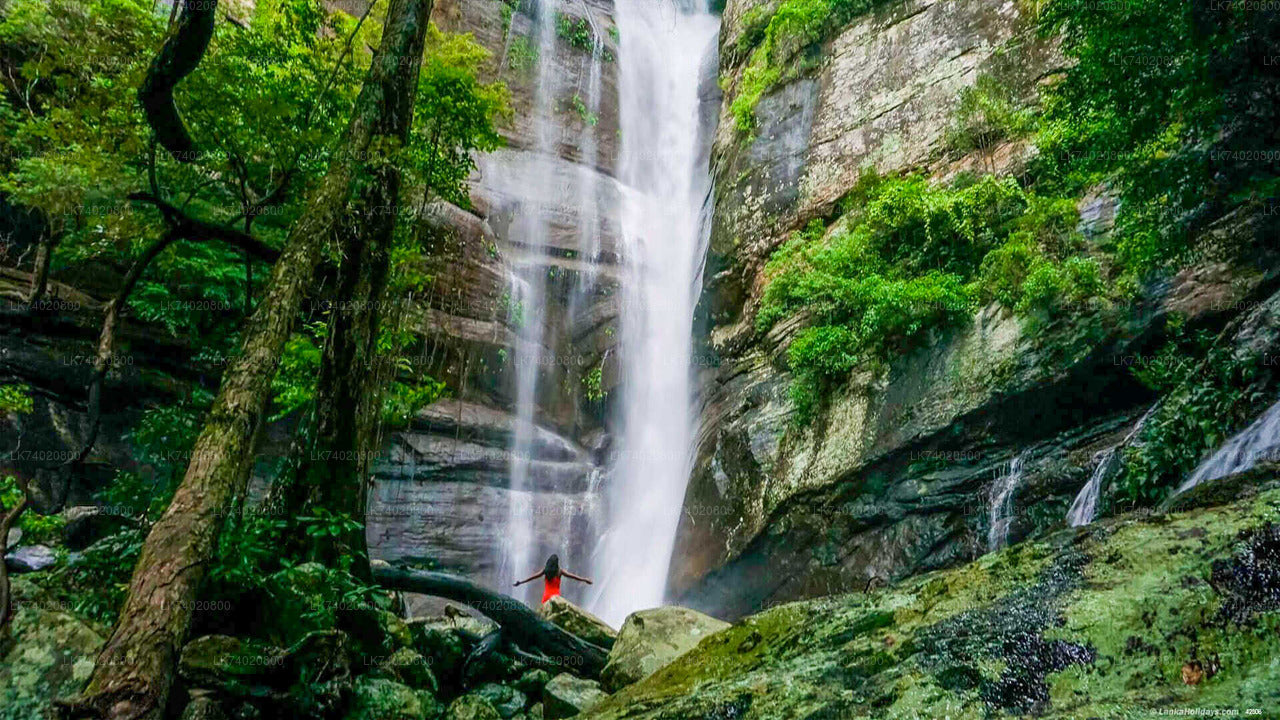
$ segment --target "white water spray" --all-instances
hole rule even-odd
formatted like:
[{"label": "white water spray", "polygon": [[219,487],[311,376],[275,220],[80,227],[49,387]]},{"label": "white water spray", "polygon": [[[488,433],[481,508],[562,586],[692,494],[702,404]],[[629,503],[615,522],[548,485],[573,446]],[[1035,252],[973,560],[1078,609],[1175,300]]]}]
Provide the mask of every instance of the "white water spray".
[{"label": "white water spray", "polygon": [[1277,402],[1245,429],[1230,439],[1212,455],[1201,463],[1177,489],[1176,493],[1182,493],[1203,482],[1217,479],[1245,471],[1266,460],[1280,460],[1280,402]]},{"label": "white water spray", "polygon": [[619,73],[621,145],[619,179],[626,187],[620,215],[627,262],[621,323],[622,394],[622,432],[608,493],[608,519],[594,559],[595,589],[589,607],[607,621],[617,626],[632,611],[661,604],[690,467],[695,426],[691,380],[692,320],[707,238],[700,214],[711,185],[700,126],[699,88],[705,55],[713,50],[719,21],[699,2],[696,8],[655,0],[617,0],[616,19],[620,34]]},{"label": "white water spray", "polygon": [[1014,498],[1023,478],[1023,468],[1028,452],[1024,451],[1005,464],[993,483],[990,492],[988,539],[988,551],[993,552],[1007,545],[1010,527],[1014,518],[1013,505]]}]

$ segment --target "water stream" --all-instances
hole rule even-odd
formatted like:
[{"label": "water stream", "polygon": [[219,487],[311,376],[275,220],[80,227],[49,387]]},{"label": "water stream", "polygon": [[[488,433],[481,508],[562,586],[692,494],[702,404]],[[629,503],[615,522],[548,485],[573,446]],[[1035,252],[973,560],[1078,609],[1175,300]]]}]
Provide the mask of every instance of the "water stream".
[{"label": "water stream", "polygon": [[1007,545],[1010,527],[1015,516],[1013,502],[1023,478],[1023,469],[1028,452],[1024,451],[1004,465],[990,488],[989,495],[988,552],[993,552]]},{"label": "water stream", "polygon": [[617,0],[615,17],[620,36],[619,75],[621,145],[618,176],[624,188],[620,219],[626,256],[621,317],[621,433],[607,493],[605,529],[594,554],[595,589],[588,607],[616,626],[633,610],[661,604],[690,466],[695,425],[691,380],[692,320],[707,237],[702,210],[710,189],[707,149],[709,138],[700,126],[699,87],[705,72],[714,72],[714,64],[703,62],[715,48],[718,20],[702,2],[661,2],[654,0]]},{"label": "water stream", "polygon": [[1280,402],[1279,400],[1244,430],[1231,438],[1213,454],[1201,463],[1178,488],[1176,493],[1182,493],[1203,482],[1214,480],[1248,470],[1263,461],[1280,459]]}]

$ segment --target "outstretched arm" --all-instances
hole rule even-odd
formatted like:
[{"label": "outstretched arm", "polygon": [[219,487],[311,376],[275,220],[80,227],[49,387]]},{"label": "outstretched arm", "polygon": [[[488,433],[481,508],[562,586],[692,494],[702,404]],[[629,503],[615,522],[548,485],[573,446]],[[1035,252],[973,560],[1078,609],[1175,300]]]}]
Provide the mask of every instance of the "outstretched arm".
[{"label": "outstretched arm", "polygon": [[544,574],[540,570],[539,572],[523,580],[518,581],[514,583],[512,587],[527,583],[540,577]]},{"label": "outstretched arm", "polygon": [[578,576],[571,573],[567,571],[562,570],[561,574],[572,579],[588,584],[592,584],[591,580],[587,578]]}]

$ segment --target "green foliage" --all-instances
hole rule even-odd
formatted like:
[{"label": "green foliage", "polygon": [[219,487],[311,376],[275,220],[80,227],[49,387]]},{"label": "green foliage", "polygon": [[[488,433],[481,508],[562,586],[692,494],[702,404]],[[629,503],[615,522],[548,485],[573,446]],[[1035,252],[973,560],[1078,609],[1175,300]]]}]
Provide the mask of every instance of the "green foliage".
[{"label": "green foliage", "polygon": [[961,154],[977,150],[986,151],[1003,141],[1024,135],[1034,127],[1033,113],[1019,103],[1010,84],[1002,82],[990,74],[983,74],[978,77],[974,84],[961,92],[959,104],[946,133],[946,142],[950,149]]},{"label": "green foliage", "polygon": [[464,182],[475,167],[474,153],[491,151],[501,146],[503,141],[496,128],[498,122],[510,116],[509,91],[501,82],[483,83],[477,79],[492,53],[475,42],[470,34],[445,34],[432,25],[429,29],[426,49],[417,92],[414,127],[405,157],[410,179],[430,189],[449,202],[465,207],[471,206]]},{"label": "green foliage", "polygon": [[581,96],[575,93],[571,99],[571,105],[586,126],[593,127],[598,124],[599,119],[597,115],[589,110]]},{"label": "green foliage", "polygon": [[127,591],[133,568],[140,554],[146,534],[142,529],[128,529],[103,538],[52,571],[46,586],[55,589],[61,600],[66,601],[75,613],[109,625],[114,623]]},{"label": "green foliage", "polygon": [[572,48],[585,51],[592,51],[594,47],[594,34],[590,24],[587,19],[561,13],[556,16],[556,35]]},{"label": "green foliage", "polygon": [[1073,202],[1039,197],[1020,188],[1012,179],[965,178],[947,187],[918,176],[882,177],[868,172],[840,204],[845,213],[828,234],[822,221],[815,221],[775,252],[766,267],[767,282],[755,323],[763,333],[788,316],[803,314],[809,325],[796,336],[788,351],[788,364],[796,378],[792,394],[802,423],[855,366],[873,367],[920,344],[931,331],[946,329],[968,318],[979,301],[998,301],[1022,314],[1054,319],[1104,294],[1103,267],[1097,260],[1079,255]]},{"label": "green foliage", "polygon": [[[29,506],[21,517],[17,526],[23,531],[22,542],[26,544],[36,544],[53,542],[60,538],[65,522],[60,515],[42,515],[35,512]],[[0,509],[11,510],[22,500],[22,493],[14,476],[5,476],[0,479]]]},{"label": "green foliage", "polygon": [[1175,328],[1170,341],[1153,356],[1140,358],[1134,367],[1135,376],[1164,396],[1159,407],[1148,420],[1142,431],[1126,449],[1121,471],[1111,485],[1112,502],[1141,506],[1157,504],[1191,472],[1207,453],[1221,445],[1233,433],[1243,428],[1266,397],[1254,382],[1260,365],[1256,358],[1238,356],[1228,347],[1212,347],[1212,337],[1204,333],[1189,335]]},{"label": "green foliage", "polygon": [[0,389],[0,419],[6,419],[27,414],[33,411],[33,402],[30,396],[30,387],[22,384],[1,384]]},{"label": "green foliage", "polygon": [[603,365],[597,365],[582,377],[581,381],[583,385],[586,399],[592,402],[598,402],[603,400],[607,397],[608,393],[603,387]]},{"label": "green foliage", "polygon": [[1195,242],[1201,230],[1242,202],[1269,202],[1280,170],[1280,156],[1273,151],[1280,139],[1280,114],[1275,103],[1262,101],[1280,89],[1280,78],[1269,59],[1280,55],[1280,18],[1263,3],[1169,3],[1147,0],[1097,4],[1087,0],[1050,0],[1041,14],[1044,32],[1059,37],[1068,61],[1061,81],[1047,88],[1044,116],[1036,138],[1040,151],[1033,170],[1038,183],[1053,193],[1074,194],[1104,180],[1122,197],[1115,233],[1120,264],[1138,276],[1179,267],[1200,251]]},{"label": "green foliage", "polygon": [[753,47],[736,94],[730,106],[737,128],[743,132],[750,132],[755,126],[754,110],[762,96],[779,82],[795,76],[804,69],[796,63],[797,55],[824,39],[854,18],[871,10],[882,0],[783,0],[771,14],[753,9],[744,21],[745,31],[735,52],[744,53],[747,46]]},{"label": "green foliage", "polygon": [[539,55],[537,46],[524,36],[516,36],[509,41],[507,51],[507,64],[510,69],[522,72],[530,70],[537,65]]}]

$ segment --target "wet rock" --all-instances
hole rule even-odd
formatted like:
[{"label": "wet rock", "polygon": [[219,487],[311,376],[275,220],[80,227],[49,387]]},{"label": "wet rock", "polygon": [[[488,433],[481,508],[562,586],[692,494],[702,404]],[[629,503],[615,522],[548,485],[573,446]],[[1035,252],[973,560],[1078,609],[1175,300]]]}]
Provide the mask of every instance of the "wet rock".
[{"label": "wet rock", "polygon": [[1246,533],[1241,537],[1243,548],[1232,557],[1214,562],[1209,583],[1224,599],[1218,617],[1238,625],[1255,624],[1258,614],[1280,610],[1280,525],[1269,524],[1259,529]]},{"label": "wet rock", "polygon": [[612,692],[646,677],[674,660],[717,631],[727,628],[729,624],[698,612],[684,608],[669,606],[632,613],[624,622],[601,675],[601,683],[605,690]]},{"label": "wet rock", "polygon": [[24,573],[36,572],[52,566],[57,563],[57,556],[54,550],[44,545],[30,545],[17,548],[5,557],[5,561],[10,572],[17,574]]},{"label": "wet rock", "polygon": [[345,720],[435,720],[441,716],[443,708],[429,691],[417,690],[389,680],[378,678],[359,678],[353,687],[352,698]]},{"label": "wet rock", "polygon": [[563,673],[554,677],[546,686],[543,693],[543,707],[545,717],[549,720],[572,717],[589,710],[608,696],[596,682],[576,677],[567,673]]},{"label": "wet rock", "polygon": [[607,649],[612,647],[617,637],[617,632],[601,619],[586,611],[561,596],[555,596],[541,605],[540,612],[547,620],[586,641]]},{"label": "wet rock", "polygon": [[474,689],[473,693],[487,700],[498,712],[504,720],[511,718],[522,711],[527,703],[527,698],[523,693],[513,687],[496,683],[486,683]]},{"label": "wet rock", "polygon": [[445,720],[502,720],[503,716],[499,712],[488,700],[477,694],[468,694],[455,699],[449,706],[445,714]]}]

